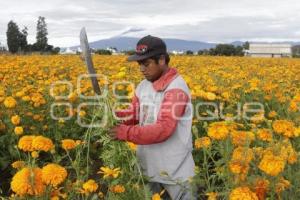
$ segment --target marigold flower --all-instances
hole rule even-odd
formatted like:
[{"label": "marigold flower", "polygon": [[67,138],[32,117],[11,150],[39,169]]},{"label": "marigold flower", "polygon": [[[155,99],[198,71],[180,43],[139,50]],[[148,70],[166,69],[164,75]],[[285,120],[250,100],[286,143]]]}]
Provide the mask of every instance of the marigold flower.
[{"label": "marigold flower", "polygon": [[39,153],[37,151],[33,151],[32,153],[31,151],[31,155],[33,158],[37,158],[39,155]]},{"label": "marigold flower", "polygon": [[271,130],[267,129],[260,129],[257,131],[257,135],[258,139],[262,140],[263,141],[271,142],[273,138],[272,138],[273,136]]},{"label": "marigold flower", "polygon": [[24,151],[34,151],[34,149],[32,145],[32,142],[35,137],[36,136],[27,135],[22,137],[21,137],[18,143],[18,148]]},{"label": "marigold flower", "polygon": [[208,196],[207,200],[217,200],[218,193],[214,192],[208,192],[210,193],[206,193],[207,198]]},{"label": "marigold flower", "polygon": [[295,136],[294,133],[295,130],[294,123],[290,121],[284,120],[277,120],[273,122],[272,126],[274,130],[277,134],[280,134],[286,137],[293,137]]},{"label": "marigold flower", "polygon": [[34,168],[24,167],[13,176],[11,183],[11,187],[12,191],[21,196],[28,195],[35,195],[39,196],[43,194],[45,190],[45,186],[42,181],[42,172],[40,168]]},{"label": "marigold flower", "polygon": [[126,142],[128,146],[131,150],[136,151],[137,147],[137,145],[131,142],[127,142],[129,141]]},{"label": "marigold flower", "polygon": [[42,136],[37,136],[33,138],[32,145],[35,150],[44,151],[46,152],[50,150],[54,147],[52,140],[46,137]]},{"label": "marigold flower", "polygon": [[251,191],[248,187],[238,187],[231,191],[230,195],[229,196],[229,200],[258,200],[258,198],[255,193]]},{"label": "marigold flower", "polygon": [[284,170],[285,164],[285,160],[280,156],[275,156],[272,152],[268,151],[265,153],[264,153],[263,157],[258,166],[259,168],[267,174],[272,176],[276,176]]},{"label": "marigold flower", "polygon": [[96,180],[90,179],[88,181],[83,184],[82,189],[83,187],[83,192],[88,194],[89,193],[97,192],[95,191],[97,190],[99,186],[95,181]]},{"label": "marigold flower", "polygon": [[17,101],[12,97],[9,97],[5,98],[4,102],[4,106],[7,108],[12,108],[16,107],[17,103]]},{"label": "marigold flower", "polygon": [[60,142],[62,142],[62,148],[67,151],[68,150],[74,149],[78,144],[77,144],[75,140],[71,139],[64,139]]},{"label": "marigold flower", "polygon": [[15,115],[11,117],[11,121],[13,125],[19,125],[20,123],[20,116],[19,115]]},{"label": "marigold flower", "polygon": [[194,143],[196,149],[205,148],[206,148],[210,147],[211,143],[211,141],[209,137],[204,137],[200,138],[197,138]]},{"label": "marigold flower", "polygon": [[235,145],[239,146],[243,146],[247,144],[249,144],[253,141],[255,140],[255,136],[254,133],[253,133],[249,131],[232,131],[231,134],[232,143]]},{"label": "marigold flower", "polygon": [[234,149],[232,156],[232,160],[235,160],[247,163],[250,163],[253,158],[254,158],[254,154],[252,150],[252,149],[245,147],[238,147]]},{"label": "marigold flower", "polygon": [[47,185],[51,185],[55,187],[62,183],[66,178],[67,176],[67,170],[63,167],[57,164],[56,164],[50,163],[52,164],[48,164],[42,168],[42,181]]},{"label": "marigold flower", "polygon": [[110,191],[114,193],[124,193],[125,191],[125,187],[121,185],[117,184],[119,185],[117,185],[110,187]]},{"label": "marigold flower", "polygon": [[104,174],[103,178],[110,178],[108,177],[117,178],[121,173],[120,168],[114,168],[106,167],[102,167],[99,169],[101,170],[96,173],[100,174]]},{"label": "marigold flower", "polygon": [[208,129],[208,136],[212,138],[213,139],[218,140],[222,140],[226,139],[229,134],[231,127],[226,124],[223,122],[215,122],[211,124],[210,125]]},{"label": "marigold flower", "polygon": [[16,161],[11,164],[12,167],[16,169],[19,169],[24,167],[25,166],[25,162],[20,160],[18,161]]},{"label": "marigold flower", "polygon": [[18,126],[16,127],[15,127],[14,131],[16,135],[22,135],[24,131],[23,132],[23,127],[22,126]]}]

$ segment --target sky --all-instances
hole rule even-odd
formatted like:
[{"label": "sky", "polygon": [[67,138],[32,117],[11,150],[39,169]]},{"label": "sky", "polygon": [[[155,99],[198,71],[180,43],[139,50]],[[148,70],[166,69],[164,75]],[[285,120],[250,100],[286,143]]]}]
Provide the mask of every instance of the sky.
[{"label": "sky", "polygon": [[300,41],[300,4],[299,0],[250,0],[208,0],[159,0],[145,1],[137,0],[53,0],[49,1],[33,0],[0,0],[0,44],[6,44],[6,37],[7,23],[11,20],[17,23],[20,29],[23,29],[25,25],[29,30],[28,40],[30,44],[35,42],[37,20],[39,16],[45,16],[48,30],[48,43],[55,46],[64,47],[79,45],[79,32],[82,27],[86,27],[88,37],[90,42],[102,39],[119,36],[142,37],[149,34],[164,38],[176,38],[180,39],[222,43],[238,41]]}]

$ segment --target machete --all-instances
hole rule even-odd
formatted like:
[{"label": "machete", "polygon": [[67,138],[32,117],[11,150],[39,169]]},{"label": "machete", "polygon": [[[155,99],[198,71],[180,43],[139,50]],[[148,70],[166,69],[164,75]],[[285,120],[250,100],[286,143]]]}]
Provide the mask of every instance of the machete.
[{"label": "machete", "polygon": [[85,28],[84,27],[81,29],[80,36],[80,45],[82,53],[82,57],[84,60],[88,70],[88,73],[91,79],[94,92],[97,94],[95,95],[101,95],[101,92],[100,87],[98,83],[96,71],[95,71],[91,55],[91,50],[89,46],[88,40]]}]

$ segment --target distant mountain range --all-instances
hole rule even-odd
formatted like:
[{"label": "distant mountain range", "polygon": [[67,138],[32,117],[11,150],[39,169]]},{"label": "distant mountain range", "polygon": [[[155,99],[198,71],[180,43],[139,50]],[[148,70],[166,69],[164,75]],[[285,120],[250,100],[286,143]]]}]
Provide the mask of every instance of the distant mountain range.
[{"label": "distant mountain range", "polygon": [[[96,49],[105,49],[109,47],[118,48],[116,49],[120,51],[127,50],[131,50],[135,49],[136,44],[140,38],[130,37],[111,37],[113,38],[98,40],[99,41],[90,42],[90,47]],[[163,38],[163,39],[166,43],[169,52],[174,50],[179,51],[188,51],[186,50],[196,51],[206,49],[213,48],[218,44],[216,43],[212,43],[197,41],[187,40],[177,39]],[[236,46],[241,45],[245,42],[239,41],[235,41],[231,43],[229,43],[234,45]],[[282,43],[289,43],[293,45],[299,45],[300,43],[300,42],[292,42],[286,41],[288,42],[279,42]],[[77,50],[79,46],[73,46],[69,48],[73,50]]]}]

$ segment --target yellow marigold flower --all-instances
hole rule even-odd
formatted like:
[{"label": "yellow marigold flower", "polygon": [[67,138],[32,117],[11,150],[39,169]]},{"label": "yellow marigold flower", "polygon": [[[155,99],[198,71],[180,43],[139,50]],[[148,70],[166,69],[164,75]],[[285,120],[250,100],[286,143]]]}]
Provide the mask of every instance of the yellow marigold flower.
[{"label": "yellow marigold flower", "polygon": [[156,193],[152,195],[152,200],[161,200],[161,197],[165,191],[166,190],[162,190],[160,193]]},{"label": "yellow marigold flower", "polygon": [[284,170],[285,164],[285,160],[280,156],[275,156],[272,152],[268,151],[264,153],[263,157],[258,166],[259,168],[267,174],[272,176],[276,176]]},{"label": "yellow marigold flower", "polygon": [[205,148],[206,148],[210,147],[211,143],[211,141],[209,137],[200,137],[202,138],[197,138],[194,143],[196,149]]},{"label": "yellow marigold flower", "polygon": [[42,172],[40,168],[34,168],[24,167],[24,168],[17,172],[12,179],[11,183],[11,187],[12,191],[21,196],[28,195],[35,195],[39,196],[43,194],[45,190],[45,186],[42,181]]},{"label": "yellow marigold flower", "polygon": [[86,193],[92,193],[97,191],[95,190],[97,190],[99,186],[98,185],[95,181],[96,180],[90,179],[88,181],[84,183],[82,187],[85,194]]},{"label": "yellow marigold flower", "polygon": [[22,126],[18,126],[16,127],[15,127],[14,131],[16,135],[22,135],[24,131],[23,132],[23,127]]},{"label": "yellow marigold flower", "polygon": [[238,147],[234,149],[232,156],[232,160],[234,160],[241,161],[246,163],[250,163],[253,158],[254,158],[254,154],[252,150],[252,149],[245,147]]},{"label": "yellow marigold flower", "polygon": [[268,113],[268,117],[271,118],[273,118],[277,116],[277,115],[276,111],[272,111]]},{"label": "yellow marigold flower", "polygon": [[82,117],[86,116],[86,112],[83,110],[82,110],[77,114],[81,117]]},{"label": "yellow marigold flower", "polygon": [[55,187],[62,183],[65,180],[67,176],[67,170],[63,167],[57,164],[52,164],[54,163],[46,165],[42,169],[42,181],[47,185],[51,185]]},{"label": "yellow marigold flower", "polygon": [[208,196],[207,200],[217,200],[218,193],[214,192],[208,192],[210,193],[206,193],[207,198]]},{"label": "yellow marigold flower", "polygon": [[114,168],[106,167],[102,167],[99,169],[101,170],[96,173],[100,174],[104,174],[103,178],[110,178],[108,177],[117,178],[121,173],[120,168]]},{"label": "yellow marigold flower", "polygon": [[211,92],[207,92],[205,98],[206,99],[212,101],[216,99],[216,95],[215,94]]},{"label": "yellow marigold flower", "polygon": [[16,126],[20,124],[20,119],[19,115],[15,115],[11,117],[11,121],[13,125],[17,125]]},{"label": "yellow marigold flower", "polygon": [[246,175],[248,172],[249,168],[249,164],[245,162],[236,160],[231,160],[229,163],[229,168],[232,173],[237,174],[242,174]]},{"label": "yellow marigold flower", "polygon": [[32,145],[35,150],[44,151],[46,152],[50,150],[54,147],[52,140],[46,137],[42,136],[38,136],[34,137],[34,138],[32,142]]},{"label": "yellow marigold flower", "polygon": [[273,122],[272,126],[275,132],[282,135],[286,137],[293,137],[295,136],[294,133],[295,130],[294,123],[290,121],[286,120],[277,120]]},{"label": "yellow marigold flower", "polygon": [[213,139],[219,140],[223,140],[227,138],[228,135],[230,130],[228,126],[223,122],[215,122],[211,124],[210,125],[208,129],[208,136],[212,138]]},{"label": "yellow marigold flower", "polygon": [[18,148],[24,151],[33,151],[34,149],[32,145],[32,142],[35,137],[36,136],[26,136],[28,135],[24,136],[21,138],[20,139],[18,143]]},{"label": "yellow marigold flower", "polygon": [[4,106],[7,108],[12,108],[16,107],[17,103],[17,101],[12,97],[9,97],[5,98],[4,102]]},{"label": "yellow marigold flower", "polygon": [[248,187],[238,187],[231,191],[230,195],[229,196],[229,200],[258,200],[258,198],[255,193],[251,191]]},{"label": "yellow marigold flower", "polygon": [[24,167],[25,166],[25,162],[23,161],[16,161],[12,163],[11,166],[16,169],[20,169]]},{"label": "yellow marigold flower", "polygon": [[31,155],[33,158],[37,158],[39,155],[39,153],[37,151],[33,151],[32,153],[31,151]]},{"label": "yellow marigold flower", "polygon": [[117,184],[119,185],[112,186],[110,189],[110,191],[112,191],[114,193],[124,193],[125,191],[125,187],[121,185]]},{"label": "yellow marigold flower", "polygon": [[247,144],[249,144],[253,141],[255,140],[255,136],[254,133],[253,133],[249,131],[232,131],[231,134],[232,143],[235,145],[239,146],[243,146]]},{"label": "yellow marigold flower", "polygon": [[136,151],[137,147],[137,145],[131,142],[127,142],[129,141],[126,142],[128,146],[131,150]]},{"label": "yellow marigold flower", "polygon": [[295,101],[291,101],[289,106],[289,110],[293,112],[297,112],[299,109],[298,104],[299,103]]},{"label": "yellow marigold flower", "polygon": [[75,102],[77,98],[77,94],[74,92],[73,92],[69,94],[68,98],[70,102]]},{"label": "yellow marigold flower", "polygon": [[267,129],[258,129],[257,134],[258,139],[259,139],[263,141],[271,142],[273,138],[272,138],[273,136],[271,130]]},{"label": "yellow marigold flower", "polygon": [[71,139],[65,139],[61,141],[62,143],[62,148],[67,151],[68,150],[74,149],[77,145],[78,145],[75,140]]}]

